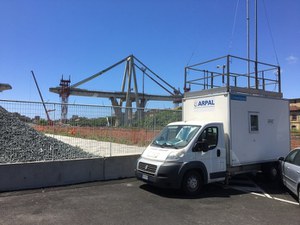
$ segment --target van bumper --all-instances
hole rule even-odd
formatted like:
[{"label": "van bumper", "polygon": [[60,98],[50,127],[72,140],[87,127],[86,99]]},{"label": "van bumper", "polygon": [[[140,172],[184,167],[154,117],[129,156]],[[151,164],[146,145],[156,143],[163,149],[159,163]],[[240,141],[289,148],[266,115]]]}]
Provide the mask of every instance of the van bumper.
[{"label": "van bumper", "polygon": [[163,188],[172,188],[177,189],[181,188],[181,185],[182,177],[180,173],[180,169],[182,168],[183,163],[181,162],[168,162],[161,164],[158,168],[158,169],[154,175],[137,169],[136,170],[135,172],[136,178],[151,185]]}]

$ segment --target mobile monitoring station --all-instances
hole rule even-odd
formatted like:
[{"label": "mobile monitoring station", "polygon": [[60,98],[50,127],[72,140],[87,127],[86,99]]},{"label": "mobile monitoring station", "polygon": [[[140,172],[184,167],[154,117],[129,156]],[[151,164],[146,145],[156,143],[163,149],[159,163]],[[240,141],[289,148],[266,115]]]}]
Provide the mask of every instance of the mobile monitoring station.
[{"label": "mobile monitoring station", "polygon": [[[185,68],[185,92],[183,100],[183,116],[182,121],[168,124],[145,150],[137,162],[136,171],[136,177],[141,180],[150,184],[161,187],[183,189],[185,193],[192,195],[197,194],[204,184],[215,182],[224,181],[237,174],[262,171],[267,177],[274,179],[278,174],[278,159],[288,153],[290,149],[289,116],[289,102],[283,98],[281,91],[280,72],[281,67],[229,55]],[[248,68],[255,68],[255,71],[242,71],[248,63]]]}]

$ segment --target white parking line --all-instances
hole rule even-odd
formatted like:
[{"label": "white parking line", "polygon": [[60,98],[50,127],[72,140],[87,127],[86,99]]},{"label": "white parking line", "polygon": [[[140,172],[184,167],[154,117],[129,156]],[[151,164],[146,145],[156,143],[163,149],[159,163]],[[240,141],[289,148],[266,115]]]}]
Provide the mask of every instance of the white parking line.
[{"label": "white parking line", "polygon": [[276,200],[288,203],[296,205],[298,205],[298,203],[296,202],[294,202],[287,200],[274,197],[271,197],[275,200]]},{"label": "white parking line", "polygon": [[292,204],[297,205],[299,204],[296,202],[291,201],[279,198],[273,197],[267,194],[261,194],[254,192],[248,192],[248,193],[258,196],[263,197],[267,197],[267,198],[283,202]]},{"label": "white parking line", "polygon": [[[292,204],[297,205],[299,204],[296,202],[291,201],[279,198],[273,197],[266,193],[263,189],[259,187],[265,196],[268,198],[276,200],[283,202]],[[258,187],[257,184],[256,186]]]},{"label": "white parking line", "polygon": [[283,202],[291,204],[298,205],[298,203],[296,202],[283,199],[275,197],[273,197],[267,193],[255,183],[253,182],[250,183],[255,187],[240,186],[234,185],[229,185],[228,187],[233,189],[238,190],[243,192],[252,194],[258,196],[267,198]]}]

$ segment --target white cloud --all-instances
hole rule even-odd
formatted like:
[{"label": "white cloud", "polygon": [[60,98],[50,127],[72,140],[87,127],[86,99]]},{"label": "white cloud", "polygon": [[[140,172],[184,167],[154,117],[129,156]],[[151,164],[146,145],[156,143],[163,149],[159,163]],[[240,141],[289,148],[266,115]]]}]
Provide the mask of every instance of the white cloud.
[{"label": "white cloud", "polygon": [[286,58],[286,61],[290,64],[294,64],[298,62],[299,58],[294,56],[295,55],[290,55],[290,56]]}]

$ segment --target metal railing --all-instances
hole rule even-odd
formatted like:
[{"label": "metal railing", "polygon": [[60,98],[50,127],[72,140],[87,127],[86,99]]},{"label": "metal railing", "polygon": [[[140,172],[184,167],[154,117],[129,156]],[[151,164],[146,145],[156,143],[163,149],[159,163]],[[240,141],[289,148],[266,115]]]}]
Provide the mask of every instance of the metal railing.
[{"label": "metal railing", "polygon": [[192,89],[192,86],[197,86],[196,89],[203,90],[224,87],[237,87],[281,93],[281,82],[280,67],[278,66],[246,59],[230,55],[225,56],[189,66],[185,68],[185,82],[184,89],[186,93]]},{"label": "metal railing", "polygon": [[141,154],[144,149],[159,132],[161,128],[170,122],[181,120],[182,110],[135,109],[137,108],[120,108],[117,118],[115,111],[115,107],[105,106],[74,104],[68,104],[68,119],[63,121],[61,119],[62,104],[58,103],[45,103],[51,121],[48,120],[45,111],[41,102],[18,101],[6,100],[0,100],[1,123],[0,132],[0,163],[8,163],[34,161],[39,161],[73,159],[96,157],[107,157],[119,155],[136,154]]}]

